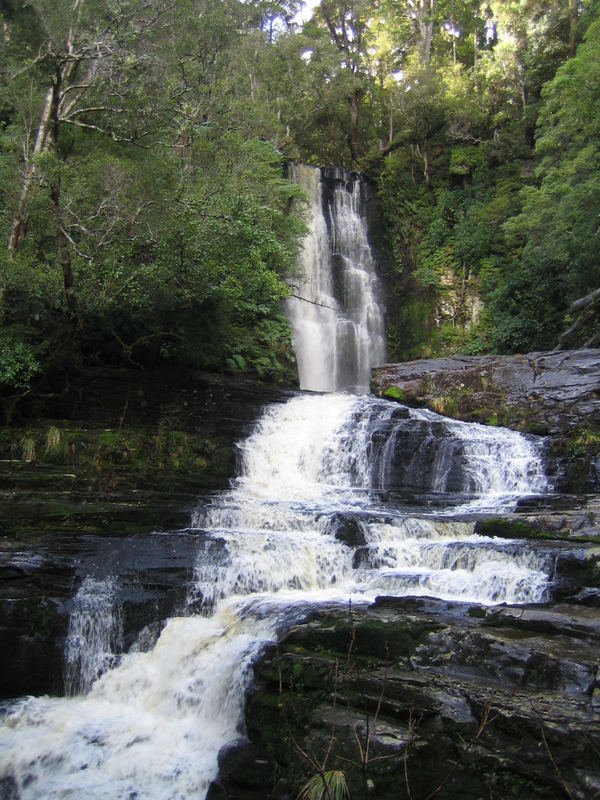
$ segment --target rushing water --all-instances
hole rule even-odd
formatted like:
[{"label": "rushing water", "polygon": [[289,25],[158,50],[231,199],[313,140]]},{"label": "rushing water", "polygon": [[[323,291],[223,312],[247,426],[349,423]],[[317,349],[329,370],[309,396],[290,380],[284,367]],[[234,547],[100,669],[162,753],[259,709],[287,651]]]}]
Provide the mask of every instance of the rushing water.
[{"label": "rushing water", "polygon": [[94,681],[114,663],[115,658],[114,653],[120,651],[122,644],[122,621],[117,589],[113,578],[98,579],[88,576],[83,581],[75,596],[69,622],[65,651],[65,692],[70,695],[87,692]]},{"label": "rushing water", "polygon": [[364,210],[363,184],[355,175],[339,172],[326,184],[321,169],[300,165],[290,165],[290,177],[304,189],[310,201],[309,233],[304,242],[299,274],[294,282],[293,295],[288,302],[287,314],[293,329],[293,338],[301,388],[318,391],[368,391],[371,367],[383,361],[385,353],[385,339],[380,287],[368,238]]},{"label": "rushing water", "polygon": [[[320,602],[365,604],[380,596],[428,595],[450,600],[489,604],[537,602],[545,598],[553,563],[543,550],[531,550],[526,543],[480,537],[474,533],[473,514],[509,511],[520,496],[547,492],[538,442],[509,431],[447,420],[430,412],[411,410],[376,398],[341,393],[300,396],[266,409],[252,434],[240,446],[242,470],[230,489],[196,510],[188,535],[197,540],[193,580],[179,614],[167,622],[154,645],[124,652],[119,577],[84,577],[73,599],[65,652],[66,698],[24,698],[4,706],[0,734],[0,794],[14,800],[196,800],[203,797],[216,774],[218,749],[243,732],[243,706],[253,663],[264,644]],[[303,267],[296,293],[303,298],[288,301],[302,386],[322,390],[366,390],[372,363],[383,358],[383,325],[373,261],[366,235],[359,181],[343,175],[326,185],[319,170],[300,167],[291,170],[312,201],[312,228],[304,249]]]},{"label": "rushing water", "polygon": [[[85,579],[74,599],[66,653],[67,673],[81,694],[63,698],[25,698],[6,707],[0,733],[0,776],[10,776],[12,796],[30,800],[138,797],[167,800],[202,797],[215,775],[218,749],[243,731],[243,698],[257,653],[292,618],[300,618],[307,607],[322,601],[361,604],[381,595],[424,595],[489,604],[537,602],[544,598],[552,565],[547,556],[523,543],[476,536],[468,513],[485,508],[499,514],[523,494],[546,492],[538,444],[509,431],[453,422],[427,412],[406,410],[374,398],[335,394],[297,397],[267,409],[252,435],[241,444],[242,470],[231,489],[197,510],[193,520],[198,543],[194,582],[181,615],[170,620],[150,652],[109,653],[119,641],[118,587],[114,580]],[[350,546],[339,533],[350,518],[357,540]],[[428,485],[428,501],[416,509],[414,488]]]}]

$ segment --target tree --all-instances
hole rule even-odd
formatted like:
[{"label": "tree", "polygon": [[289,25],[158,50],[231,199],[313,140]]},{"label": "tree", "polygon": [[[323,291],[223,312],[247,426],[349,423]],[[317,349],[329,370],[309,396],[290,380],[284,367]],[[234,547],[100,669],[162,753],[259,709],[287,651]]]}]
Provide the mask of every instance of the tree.
[{"label": "tree", "polygon": [[132,0],[114,5],[88,0],[55,4],[37,0],[28,5],[17,1],[0,63],[4,73],[13,77],[1,94],[0,162],[7,246],[0,267],[4,290],[3,323],[11,333],[15,358],[23,360],[29,342],[43,367],[50,367],[49,352],[56,363],[123,358],[142,366],[168,356],[182,363],[218,369],[244,366],[266,375],[279,372],[289,352],[289,330],[280,315],[279,302],[287,291],[283,278],[293,267],[302,217],[291,200],[298,189],[284,180],[281,154],[267,141],[260,141],[256,134],[280,130],[282,123],[270,116],[260,128],[260,109],[241,126],[242,91],[237,82],[250,49],[268,48],[264,32],[251,23],[247,7],[236,0],[191,0],[172,5],[155,0]]},{"label": "tree", "polygon": [[[70,239],[61,202],[62,164],[69,156],[71,141],[66,129],[76,128],[103,135],[115,141],[143,145],[157,134],[164,122],[152,100],[161,84],[161,65],[152,50],[152,36],[160,30],[170,6],[161,0],[131,0],[112,7],[97,0],[33,0],[30,4],[36,36],[30,43],[31,56],[16,63],[12,36],[5,44],[5,57],[15,75],[17,93],[27,79],[31,88],[26,107],[15,94],[10,98],[23,122],[24,138],[21,186],[11,221],[7,247],[9,258],[19,249],[25,232],[32,193],[39,179],[45,184],[55,228],[58,257],[62,272],[65,296],[69,305],[74,308],[73,274]],[[37,122],[30,122],[37,109]]]},{"label": "tree", "polygon": [[372,11],[372,4],[366,0],[321,0],[319,14],[339,55],[338,79],[344,85],[346,98],[349,108],[349,116],[346,132],[347,145],[353,162],[357,162],[360,156],[361,146],[359,140],[361,105],[366,92],[367,77],[364,58],[369,17]]},{"label": "tree", "polygon": [[600,200],[598,196],[598,175],[600,167],[600,22],[596,21],[590,27],[575,56],[560,67],[554,78],[543,90],[536,147],[539,164],[537,171],[538,184],[523,190],[521,213],[507,222],[505,228],[514,257],[492,301],[498,323],[497,342],[500,347],[513,350],[552,346],[565,326],[565,316],[571,303],[600,286],[599,233]]}]

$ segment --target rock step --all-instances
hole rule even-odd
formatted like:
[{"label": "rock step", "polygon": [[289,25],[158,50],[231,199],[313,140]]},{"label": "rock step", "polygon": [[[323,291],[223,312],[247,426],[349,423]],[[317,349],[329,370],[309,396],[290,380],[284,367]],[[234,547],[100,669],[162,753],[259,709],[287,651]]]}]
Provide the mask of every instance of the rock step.
[{"label": "rock step", "polygon": [[[574,797],[587,797],[600,782],[597,754],[600,744],[600,691],[598,677],[600,621],[596,610],[565,604],[549,607],[485,607],[420,598],[386,599],[364,610],[324,608],[305,624],[291,629],[276,648],[270,647],[255,668],[256,683],[246,707],[246,725],[255,756],[270,763],[262,791],[265,798],[291,797],[314,772],[301,750],[321,760],[329,749],[328,768],[344,769],[352,796],[362,796],[364,769],[369,780],[369,796],[380,798],[427,797],[434,791],[439,798],[562,798],[566,784]],[[231,770],[220,785],[221,797],[246,798],[243,775]],[[361,762],[368,740],[370,764]]]}]

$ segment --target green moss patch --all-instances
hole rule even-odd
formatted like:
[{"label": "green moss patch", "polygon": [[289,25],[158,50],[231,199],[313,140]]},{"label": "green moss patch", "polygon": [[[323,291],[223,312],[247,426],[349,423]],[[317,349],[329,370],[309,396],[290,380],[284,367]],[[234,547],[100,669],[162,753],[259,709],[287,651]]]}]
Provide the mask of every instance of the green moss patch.
[{"label": "green moss patch", "polygon": [[579,543],[600,543],[600,536],[590,536],[573,538],[567,532],[538,528],[524,521],[501,517],[477,521],[474,533],[485,536],[494,536],[509,539],[522,539],[572,541]]},{"label": "green moss patch", "polygon": [[383,393],[383,398],[389,400],[398,401],[396,402],[406,403],[408,398],[405,392],[394,385],[387,388]]}]

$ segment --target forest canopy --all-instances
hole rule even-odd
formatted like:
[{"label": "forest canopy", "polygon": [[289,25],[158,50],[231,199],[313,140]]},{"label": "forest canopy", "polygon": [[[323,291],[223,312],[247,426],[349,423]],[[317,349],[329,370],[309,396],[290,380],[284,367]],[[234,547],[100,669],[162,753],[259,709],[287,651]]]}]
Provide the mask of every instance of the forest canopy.
[{"label": "forest canopy", "polygon": [[[289,329],[280,309],[305,225],[299,189],[285,179],[285,161],[340,165],[364,173],[377,187],[378,218],[373,232],[386,282],[390,359],[450,352],[511,352],[554,347],[568,328],[565,346],[596,343],[599,241],[600,25],[596,0],[323,0],[301,18],[302,2],[270,0],[0,0],[3,23],[0,56],[0,237],[0,390],[22,394],[34,381],[88,364],[127,363],[143,367],[167,362],[186,368],[241,370],[285,381],[293,371]],[[570,306],[589,295],[586,306]]]}]

